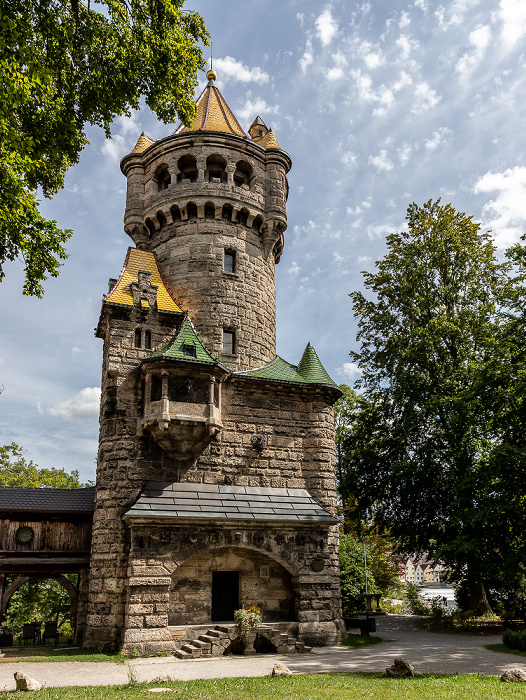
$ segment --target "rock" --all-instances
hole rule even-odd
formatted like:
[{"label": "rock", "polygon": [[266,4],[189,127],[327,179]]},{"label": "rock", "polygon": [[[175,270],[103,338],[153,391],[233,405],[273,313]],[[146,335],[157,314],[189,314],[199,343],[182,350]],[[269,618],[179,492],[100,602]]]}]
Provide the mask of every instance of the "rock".
[{"label": "rock", "polygon": [[154,693],[173,692],[173,689],[171,688],[150,688],[152,689],[147,689],[146,692]]},{"label": "rock", "polygon": [[387,675],[392,678],[397,678],[414,677],[415,673],[414,667],[404,658],[396,658],[391,666],[388,668],[386,670]]},{"label": "rock", "polygon": [[294,674],[283,664],[278,662],[274,664],[274,666],[272,670],[271,676],[291,676]]},{"label": "rock", "polygon": [[514,669],[510,669],[504,672],[500,678],[501,681],[506,682],[514,682],[519,683],[526,682],[526,672],[522,669],[516,668]]},{"label": "rock", "polygon": [[155,678],[151,681],[149,682],[154,683],[162,683],[171,682],[173,679],[168,675],[162,675]]},{"label": "rock", "polygon": [[14,678],[16,682],[16,691],[36,691],[41,689],[43,686],[34,679],[27,675],[22,672],[14,672]]}]

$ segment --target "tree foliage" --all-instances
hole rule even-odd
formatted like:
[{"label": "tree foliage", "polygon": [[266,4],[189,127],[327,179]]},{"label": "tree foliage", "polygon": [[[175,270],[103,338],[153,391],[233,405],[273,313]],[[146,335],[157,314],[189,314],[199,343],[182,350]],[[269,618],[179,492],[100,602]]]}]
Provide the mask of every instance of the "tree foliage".
[{"label": "tree foliage", "polygon": [[0,446],[0,487],[30,487],[79,488],[92,485],[91,483],[83,485],[79,481],[79,472],[74,470],[69,473],[62,469],[53,468],[40,468],[31,461],[27,461],[23,455],[23,449],[14,442],[9,445]]},{"label": "tree foliage", "polygon": [[0,281],[5,276],[4,263],[22,257],[25,264],[24,294],[43,296],[42,282],[48,275],[57,276],[61,261],[67,257],[64,246],[72,231],[59,229],[56,222],[44,219],[38,210],[37,190],[49,198],[63,187],[66,171],[78,161],[81,151],[88,142],[84,129],[86,123],[102,127],[109,138],[113,118],[139,108],[141,98],[165,122],[175,121],[178,116],[188,125],[196,111],[193,96],[198,70],[205,66],[198,40],[208,44],[208,34],[201,17],[195,12],[183,11],[183,0],[0,0],[0,72],[2,83],[0,102]]},{"label": "tree foliage", "polygon": [[[346,476],[343,491],[357,496],[356,512],[368,511],[382,527],[389,527],[403,552],[426,552],[450,566],[457,578],[467,577],[474,607],[486,605],[483,581],[500,573],[508,555],[519,543],[524,554],[521,530],[524,523],[524,453],[503,439],[505,409],[517,416],[509,404],[517,385],[508,377],[509,395],[499,407],[497,400],[510,360],[510,339],[503,313],[510,294],[509,265],[497,261],[491,239],[470,217],[439,201],[428,201],[424,206],[410,205],[407,212],[408,230],[387,236],[387,256],[376,264],[376,273],[364,273],[365,285],[375,297],[368,300],[360,291],[351,294],[359,328],[360,350],[350,354],[362,370],[363,395],[358,399],[346,448]],[[505,469],[502,452],[510,453]]]},{"label": "tree foliage", "polygon": [[[73,632],[70,626],[70,615],[71,601],[65,588],[59,583],[52,579],[31,579],[24,584],[12,595],[2,622],[3,627],[15,634],[21,633],[24,623],[54,621],[62,631],[68,630],[69,635]],[[78,574],[65,574],[72,584],[76,585]],[[18,576],[14,575],[8,575],[5,584],[7,588]]]}]

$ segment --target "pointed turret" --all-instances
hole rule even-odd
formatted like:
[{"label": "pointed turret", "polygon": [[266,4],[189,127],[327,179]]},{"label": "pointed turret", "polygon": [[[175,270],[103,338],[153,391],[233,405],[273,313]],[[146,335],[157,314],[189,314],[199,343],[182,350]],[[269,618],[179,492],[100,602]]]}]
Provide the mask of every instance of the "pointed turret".
[{"label": "pointed turret", "polygon": [[208,351],[198,336],[194,326],[187,311],[183,322],[174,335],[158,350],[151,354],[147,361],[151,361],[157,359],[167,359],[193,361],[203,363],[216,364],[217,362]]}]

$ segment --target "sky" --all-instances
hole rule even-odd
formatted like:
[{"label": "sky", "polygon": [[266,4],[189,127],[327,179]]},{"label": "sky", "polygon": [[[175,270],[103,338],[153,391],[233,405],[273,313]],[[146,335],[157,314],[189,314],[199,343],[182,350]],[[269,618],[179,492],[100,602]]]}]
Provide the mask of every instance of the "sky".
[{"label": "sky", "polygon": [[[522,0],[379,1],[249,0],[243,3],[226,0],[190,0],[185,6],[201,13],[212,36],[216,84],[246,131],[257,114],[273,129],[282,148],[292,156],[285,251],[277,268],[277,353],[295,365],[310,340],[334,381],[352,385],[358,374],[348,355],[356,346],[356,328],[349,293],[362,288],[362,270],[374,271],[374,265],[386,252],[386,234],[404,229],[407,205],[440,198],[492,231],[500,253],[524,233],[526,220],[525,104],[526,86],[526,2]],[[94,479],[97,448],[102,342],[93,336],[109,277],[119,277],[130,240],[123,231],[126,181],[118,166],[143,130],[153,139],[171,134],[175,126],[162,124],[146,109],[115,120],[111,141],[97,128],[87,128],[90,145],[83,151],[79,164],[68,173],[65,190],[41,205],[42,214],[75,231],[59,278],[47,280],[43,300],[22,296],[22,264],[9,264],[1,287],[0,352],[0,444],[18,443],[38,466],[78,470],[82,481]],[[206,82],[203,73],[196,97]]]}]

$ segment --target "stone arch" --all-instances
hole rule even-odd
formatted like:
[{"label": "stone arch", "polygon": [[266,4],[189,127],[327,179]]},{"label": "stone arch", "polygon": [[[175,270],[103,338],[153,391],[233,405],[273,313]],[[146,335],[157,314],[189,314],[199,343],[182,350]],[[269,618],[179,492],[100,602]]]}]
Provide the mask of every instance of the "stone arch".
[{"label": "stone arch", "polygon": [[174,204],[175,205],[172,205],[170,209],[170,213],[172,217],[172,221],[174,222],[181,221],[181,212],[178,206]]},{"label": "stone arch", "polygon": [[76,621],[78,609],[78,597],[76,589],[66,577],[61,574],[46,574],[41,575],[21,576],[12,583],[5,591],[1,599],[0,606],[0,619],[2,618],[7,608],[7,606],[13,594],[23,585],[32,579],[51,579],[55,580],[64,587],[69,596],[71,603],[71,618]]},{"label": "stone arch", "polygon": [[268,552],[254,547],[245,545],[228,544],[204,549],[183,560],[172,573],[172,582],[170,587],[169,624],[173,625],[190,624],[209,624],[213,618],[213,598],[214,572],[238,572],[239,579],[238,606],[245,606],[253,603],[259,607],[265,622],[293,621],[296,599],[295,581],[296,573],[291,564]]},{"label": "stone arch", "polygon": [[206,202],[204,206],[204,218],[207,219],[214,219],[215,217],[215,206],[213,202]]},{"label": "stone arch", "polygon": [[263,219],[261,215],[257,215],[254,219],[252,223],[252,229],[253,229],[258,233],[260,233],[263,225]]},{"label": "stone arch", "polygon": [[169,169],[167,164],[163,163],[156,168],[154,176],[154,180],[157,186],[157,191],[161,191],[168,188],[171,183],[171,177]]},{"label": "stone arch", "polygon": [[196,159],[193,155],[187,154],[180,157],[177,163],[177,165],[179,172],[177,179],[178,183],[185,182],[189,182],[196,183],[198,172]]},{"label": "stone arch", "polygon": [[193,202],[188,202],[186,206],[187,219],[189,220],[193,219],[197,219],[198,213],[197,209],[197,205]]},{"label": "stone arch", "polygon": [[237,217],[237,223],[241,224],[246,226],[248,223],[248,219],[250,214],[248,210],[249,209],[243,208],[238,212]]},{"label": "stone arch", "polygon": [[207,157],[206,161],[205,180],[208,182],[223,183],[227,183],[227,169],[226,171],[227,164],[225,159],[221,156],[217,154],[213,154]]},{"label": "stone arch", "polygon": [[145,222],[145,226],[148,231],[149,235],[150,238],[154,236],[155,232],[155,225],[151,219],[147,218]]},{"label": "stone arch", "polygon": [[230,203],[225,203],[222,208],[222,219],[229,221],[232,221],[233,211],[233,207]]},{"label": "stone arch", "polygon": [[156,217],[159,224],[159,228],[161,229],[166,225],[167,221],[167,219],[164,213],[161,210],[156,212]]},{"label": "stone arch", "polygon": [[234,181],[234,185],[238,187],[244,187],[248,189],[252,189],[253,177],[253,168],[247,161],[243,160],[239,160],[236,164],[236,166],[233,177]]}]

